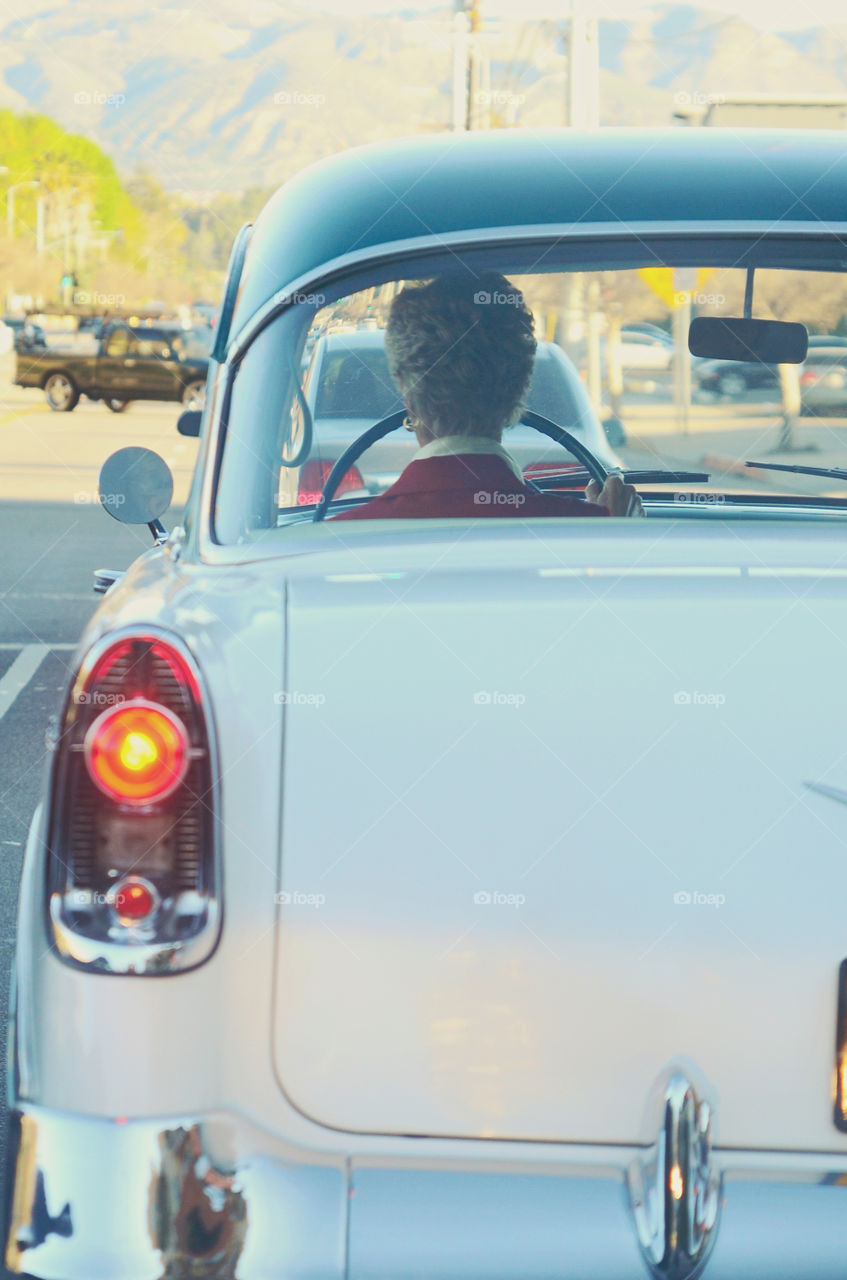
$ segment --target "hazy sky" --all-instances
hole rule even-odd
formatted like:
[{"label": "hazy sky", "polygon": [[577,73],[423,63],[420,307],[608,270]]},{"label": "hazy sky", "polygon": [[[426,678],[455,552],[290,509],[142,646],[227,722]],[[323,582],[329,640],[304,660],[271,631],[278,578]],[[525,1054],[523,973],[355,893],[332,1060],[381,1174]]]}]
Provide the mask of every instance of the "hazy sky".
[{"label": "hazy sky", "polygon": [[[838,24],[847,26],[847,5],[844,0],[707,0],[692,6],[736,14],[755,26],[777,30]],[[566,18],[570,12],[569,0],[480,0],[483,16],[521,18]],[[446,4],[421,0],[414,4],[390,4],[383,0],[312,0],[311,7],[347,14],[377,12],[444,9]],[[620,17],[633,17],[651,7],[635,0],[583,0],[588,11],[599,16]]]}]

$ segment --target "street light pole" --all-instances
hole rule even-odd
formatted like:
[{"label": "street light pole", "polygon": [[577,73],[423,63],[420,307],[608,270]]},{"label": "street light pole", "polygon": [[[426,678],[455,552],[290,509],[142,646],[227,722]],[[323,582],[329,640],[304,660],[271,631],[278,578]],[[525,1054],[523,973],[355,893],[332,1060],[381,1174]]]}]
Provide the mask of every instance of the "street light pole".
[{"label": "street light pole", "polygon": [[42,194],[38,195],[36,205],[36,252],[39,256],[43,254],[45,243],[45,209],[46,197]]},{"label": "street light pole", "polygon": [[28,187],[35,187],[40,185],[39,180],[26,180],[11,185],[7,190],[7,232],[10,239],[15,239],[14,194],[16,190]]},{"label": "street light pole", "polygon": [[454,132],[464,131],[467,127],[468,70],[468,52],[470,25],[469,17],[464,10],[456,11],[454,18],[453,48],[452,101],[452,128]]},{"label": "street light pole", "polygon": [[572,127],[593,129],[599,126],[599,50],[597,17],[589,17],[583,0],[572,0],[571,16],[568,43],[568,115],[567,124]]}]

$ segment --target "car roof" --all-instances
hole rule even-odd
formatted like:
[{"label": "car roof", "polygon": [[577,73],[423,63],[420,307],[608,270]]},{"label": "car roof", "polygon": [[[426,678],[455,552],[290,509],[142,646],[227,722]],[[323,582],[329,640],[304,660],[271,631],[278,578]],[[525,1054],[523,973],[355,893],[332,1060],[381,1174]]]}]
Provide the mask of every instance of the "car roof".
[{"label": "car roof", "polygon": [[597,130],[501,130],[425,135],[349,149],[309,166],[280,188],[259,215],[248,246],[231,332],[235,333],[281,289],[348,255],[375,253],[399,242],[448,239],[472,232],[602,224],[633,233],[636,226],[682,224],[695,231],[707,225],[756,224],[776,231],[780,222],[807,228],[846,226],[847,152],[839,130],[732,130],[701,128],[640,129],[631,127]]}]

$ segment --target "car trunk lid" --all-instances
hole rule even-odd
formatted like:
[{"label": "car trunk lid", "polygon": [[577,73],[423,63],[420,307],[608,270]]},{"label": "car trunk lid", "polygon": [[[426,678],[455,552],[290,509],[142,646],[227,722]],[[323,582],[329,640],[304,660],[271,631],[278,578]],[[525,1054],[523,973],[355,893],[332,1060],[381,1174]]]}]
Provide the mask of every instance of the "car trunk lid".
[{"label": "car trunk lid", "polygon": [[844,583],[802,579],[731,566],[662,567],[660,552],[632,546],[617,567],[591,568],[559,544],[545,567],[517,572],[340,573],[291,583],[274,1060],[282,1088],[305,1114],[338,1130],[607,1143],[646,1141],[643,1118],[654,1083],[671,1060],[689,1059],[714,1087],[720,1143],[749,1147],[843,1148],[831,1119],[838,967],[846,952],[847,808],[803,786],[807,779],[847,785],[843,698],[831,678],[843,662]]}]

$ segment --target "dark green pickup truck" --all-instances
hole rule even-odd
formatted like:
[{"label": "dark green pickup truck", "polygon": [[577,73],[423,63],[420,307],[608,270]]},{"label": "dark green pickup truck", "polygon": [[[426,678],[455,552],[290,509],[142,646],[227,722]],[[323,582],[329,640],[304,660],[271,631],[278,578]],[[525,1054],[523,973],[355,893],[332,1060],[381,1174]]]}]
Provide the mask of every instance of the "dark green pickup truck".
[{"label": "dark green pickup truck", "polygon": [[191,332],[160,324],[153,327],[115,323],[105,328],[97,351],[91,354],[70,350],[47,349],[17,350],[15,385],[42,388],[51,409],[58,412],[68,412],[74,409],[82,393],[93,400],[102,399],[113,412],[121,412],[134,400],[178,401],[191,410],[203,407],[208,360],[191,341]]}]

